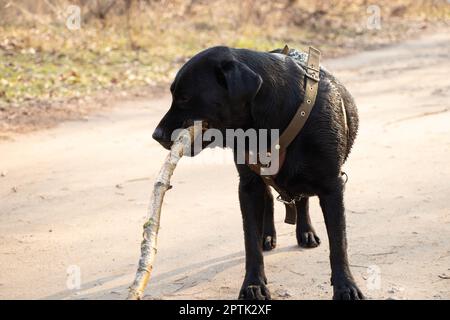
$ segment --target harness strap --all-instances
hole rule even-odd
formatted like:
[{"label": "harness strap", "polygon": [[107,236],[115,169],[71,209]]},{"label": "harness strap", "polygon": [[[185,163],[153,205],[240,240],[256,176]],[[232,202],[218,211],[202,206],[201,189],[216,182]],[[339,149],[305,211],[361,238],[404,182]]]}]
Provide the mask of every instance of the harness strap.
[{"label": "harness strap", "polygon": [[[266,185],[273,188],[279,193],[278,200],[284,203],[286,211],[285,223],[292,224],[296,224],[297,214],[296,203],[302,196],[293,197],[277,185],[275,181],[276,176],[279,170],[283,165],[287,149],[290,144],[300,132],[304,126],[308,118],[315,103],[317,94],[320,70],[320,51],[310,46],[306,67],[305,82],[305,89],[304,100],[298,108],[294,116],[274,146],[279,151],[278,170],[272,175],[265,175],[260,171],[265,168],[261,163],[249,164],[250,169],[260,175]],[[286,45],[282,51],[283,54],[289,54],[289,49]]]},{"label": "harness strap", "polygon": [[318,88],[320,68],[320,51],[310,46],[306,68],[306,75],[304,100],[297,110],[293,118],[280,137],[278,144],[274,146],[281,151],[285,151],[304,126],[315,103]]}]

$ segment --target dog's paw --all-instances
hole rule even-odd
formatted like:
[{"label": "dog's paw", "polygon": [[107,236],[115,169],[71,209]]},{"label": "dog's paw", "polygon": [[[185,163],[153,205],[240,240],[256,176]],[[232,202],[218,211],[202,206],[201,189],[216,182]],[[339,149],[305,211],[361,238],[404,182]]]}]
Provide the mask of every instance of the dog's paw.
[{"label": "dog's paw", "polygon": [[271,298],[270,293],[267,287],[263,284],[258,284],[260,285],[244,285],[241,289],[239,296],[239,300],[270,300]]},{"label": "dog's paw", "polygon": [[335,285],[333,285],[333,293],[334,291],[333,298],[335,300],[361,300],[365,299],[364,295],[362,293],[356,285],[352,280],[346,280],[339,282]]},{"label": "dog's paw", "polygon": [[268,235],[263,237],[263,250],[265,251],[269,251],[275,248],[276,246],[276,236],[272,236]]},{"label": "dog's paw", "polygon": [[297,233],[297,241],[299,246],[305,248],[314,248],[319,246],[321,242],[319,237],[316,235],[314,231],[301,231]]}]

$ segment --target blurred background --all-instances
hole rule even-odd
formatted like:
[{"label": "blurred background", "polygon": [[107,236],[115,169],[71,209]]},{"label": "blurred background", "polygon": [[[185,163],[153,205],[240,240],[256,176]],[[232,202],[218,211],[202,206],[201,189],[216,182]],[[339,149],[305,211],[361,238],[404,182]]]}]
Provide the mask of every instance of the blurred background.
[{"label": "blurred background", "polygon": [[[310,44],[322,50],[323,64],[349,89],[359,107],[360,131],[345,170],[350,178],[346,188],[346,208],[350,263],[355,279],[366,296],[377,299],[450,299],[450,165],[450,0],[208,0],[0,0],[0,299],[124,299],[135,273],[149,193],[167,151],[151,138],[152,132],[171,104],[169,85],[179,67],[196,52],[217,45],[266,50],[288,46],[305,51]],[[157,261],[146,299],[236,299],[244,274],[244,261],[242,225],[237,192],[238,179],[230,150],[208,149],[195,158],[182,159],[172,179],[174,189],[165,195]],[[331,299],[327,235],[318,199],[311,198],[311,219],[322,242],[320,247],[306,251],[297,247],[295,228],[283,223],[283,204],[276,202],[277,249],[265,255],[265,266],[274,299]]]},{"label": "blurred background", "polygon": [[197,52],[211,46],[223,44],[228,46],[267,50],[283,46],[287,42],[291,47],[304,48],[310,45],[318,46],[327,58],[376,47],[410,37],[424,30],[448,23],[450,15],[450,6],[447,0],[378,0],[375,4],[367,0],[303,0],[106,0],[24,0],[18,1],[0,0],[0,129],[7,131],[27,130],[37,127],[43,111],[55,118],[68,118],[97,103],[103,103],[112,96],[145,95],[156,92],[173,78],[176,71],[187,59]]}]

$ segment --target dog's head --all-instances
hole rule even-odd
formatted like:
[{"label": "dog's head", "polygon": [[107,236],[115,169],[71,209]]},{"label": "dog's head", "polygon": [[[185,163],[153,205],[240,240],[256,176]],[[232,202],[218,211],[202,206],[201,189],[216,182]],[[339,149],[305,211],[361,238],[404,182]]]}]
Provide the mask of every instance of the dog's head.
[{"label": "dog's head", "polygon": [[244,63],[239,60],[236,50],[225,47],[214,47],[201,52],[189,60],[178,72],[170,88],[172,96],[172,104],[154,131],[153,138],[168,150],[172,144],[172,134],[176,129],[185,128],[192,125],[194,121],[203,121],[208,127],[223,130],[229,128],[234,129],[247,127],[251,119],[249,105],[253,100],[261,87],[262,81],[261,77],[252,70]]}]

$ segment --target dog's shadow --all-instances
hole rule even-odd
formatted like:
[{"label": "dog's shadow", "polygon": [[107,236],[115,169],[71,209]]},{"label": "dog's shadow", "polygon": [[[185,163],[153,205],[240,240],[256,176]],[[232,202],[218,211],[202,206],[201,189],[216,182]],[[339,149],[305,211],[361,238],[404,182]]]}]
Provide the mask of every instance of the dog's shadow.
[{"label": "dog's shadow", "polygon": [[[245,259],[245,251],[241,251],[220,257],[210,259],[200,262],[180,267],[169,271],[154,275],[151,279],[147,288],[145,299],[160,299],[161,296],[169,296],[183,298],[183,292],[198,286],[203,283],[211,281],[215,276],[231,268],[240,264],[244,267]],[[131,272],[125,272],[110,276],[101,278],[82,284],[80,290],[66,290],[41,298],[45,300],[70,299],[125,299],[128,292],[128,287],[131,283],[133,279],[135,271]],[[281,254],[287,252],[295,251],[299,252],[305,250],[297,246],[287,246],[282,248],[277,248],[271,251],[263,253],[265,256]],[[113,287],[108,286],[108,289],[101,289],[102,285],[106,285],[110,282],[125,282],[126,284]],[[223,298],[235,299],[238,292],[233,292],[232,296]],[[241,274],[243,279],[244,273]]]}]

